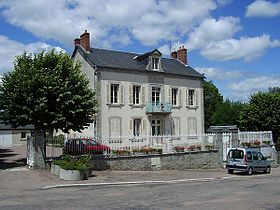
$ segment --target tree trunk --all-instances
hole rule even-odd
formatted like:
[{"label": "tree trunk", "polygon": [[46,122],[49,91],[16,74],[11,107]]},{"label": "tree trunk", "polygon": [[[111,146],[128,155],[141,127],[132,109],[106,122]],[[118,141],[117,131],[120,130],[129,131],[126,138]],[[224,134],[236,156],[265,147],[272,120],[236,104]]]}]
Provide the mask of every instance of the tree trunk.
[{"label": "tree trunk", "polygon": [[45,162],[46,155],[45,144],[45,140],[43,134],[44,133],[40,130],[36,130],[35,128],[34,132],[33,141],[34,157],[34,161],[33,168],[36,169],[44,169],[46,165]]}]

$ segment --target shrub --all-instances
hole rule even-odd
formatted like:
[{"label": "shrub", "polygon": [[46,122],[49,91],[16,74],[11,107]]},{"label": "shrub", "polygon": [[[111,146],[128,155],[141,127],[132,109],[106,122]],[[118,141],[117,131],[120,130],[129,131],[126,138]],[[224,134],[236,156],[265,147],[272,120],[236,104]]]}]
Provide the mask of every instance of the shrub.
[{"label": "shrub", "polygon": [[62,168],[66,170],[77,170],[84,171],[90,168],[90,164],[91,156],[84,156],[78,157],[74,156],[72,157],[69,155],[64,155],[63,154],[62,159],[54,161],[54,164],[58,165]]}]

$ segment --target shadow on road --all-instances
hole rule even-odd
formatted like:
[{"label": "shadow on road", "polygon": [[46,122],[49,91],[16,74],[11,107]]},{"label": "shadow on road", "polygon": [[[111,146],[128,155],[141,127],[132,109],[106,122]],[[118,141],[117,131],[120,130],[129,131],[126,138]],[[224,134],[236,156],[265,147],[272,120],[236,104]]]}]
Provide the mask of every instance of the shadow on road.
[{"label": "shadow on road", "polygon": [[4,170],[16,167],[26,166],[26,158],[22,157],[22,155],[17,153],[12,149],[0,148],[0,170]]}]

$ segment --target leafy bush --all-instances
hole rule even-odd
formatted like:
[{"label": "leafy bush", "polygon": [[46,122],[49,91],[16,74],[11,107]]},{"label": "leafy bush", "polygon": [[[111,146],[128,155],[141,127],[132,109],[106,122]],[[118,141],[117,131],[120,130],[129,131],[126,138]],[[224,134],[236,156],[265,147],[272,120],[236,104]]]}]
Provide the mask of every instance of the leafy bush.
[{"label": "leafy bush", "polygon": [[70,155],[64,155],[63,154],[62,159],[54,161],[54,164],[58,165],[62,168],[66,170],[77,170],[84,171],[90,168],[90,164],[91,156],[87,156],[75,157],[76,156],[71,157]]}]

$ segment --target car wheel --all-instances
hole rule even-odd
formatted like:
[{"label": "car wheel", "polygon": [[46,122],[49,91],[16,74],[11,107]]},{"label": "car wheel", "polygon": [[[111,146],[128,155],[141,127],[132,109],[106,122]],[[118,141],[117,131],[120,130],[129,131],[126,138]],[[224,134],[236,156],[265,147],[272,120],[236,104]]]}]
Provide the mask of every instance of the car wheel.
[{"label": "car wheel", "polygon": [[253,173],[253,168],[251,167],[247,169],[249,170],[247,171],[248,175],[252,175]]},{"label": "car wheel", "polygon": [[228,169],[228,173],[231,174],[233,174],[233,169]]},{"label": "car wheel", "polygon": [[267,166],[264,172],[266,173],[270,173],[271,171],[271,170],[270,166]]}]

